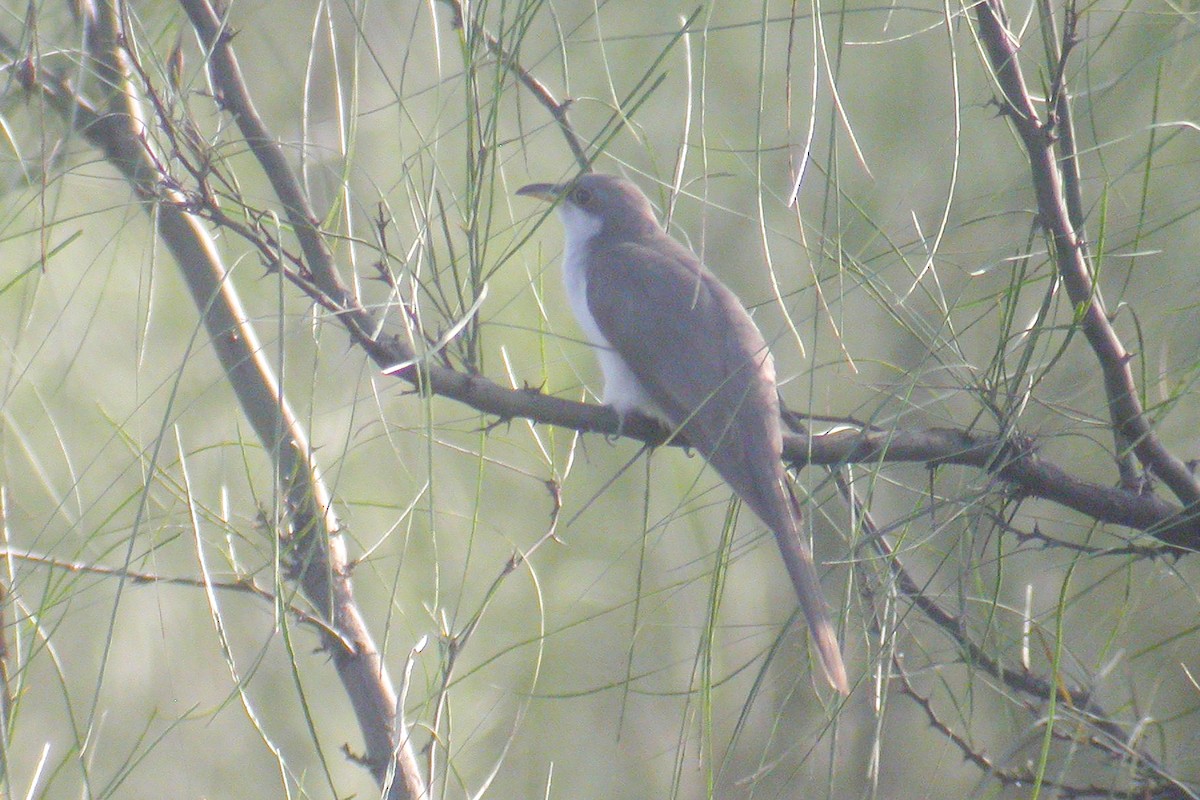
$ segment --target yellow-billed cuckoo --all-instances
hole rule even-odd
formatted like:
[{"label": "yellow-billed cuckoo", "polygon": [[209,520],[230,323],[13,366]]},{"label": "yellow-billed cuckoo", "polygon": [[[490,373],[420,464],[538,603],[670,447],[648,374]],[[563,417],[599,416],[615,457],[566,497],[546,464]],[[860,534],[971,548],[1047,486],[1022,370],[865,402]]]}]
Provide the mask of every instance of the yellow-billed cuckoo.
[{"label": "yellow-billed cuckoo", "polygon": [[619,177],[592,173],[563,184],[531,184],[516,193],[557,203],[565,231],[563,268],[569,304],[588,339],[596,349],[604,378],[603,401],[623,415],[635,410],[667,418],[773,532],[815,642],[829,683],[844,695],[849,689],[845,668],[811,554],[800,535],[797,510],[788,489],[781,459],[782,431],[773,360],[763,337],[737,297],[701,264],[697,256],[662,230],[645,195],[632,183]]}]

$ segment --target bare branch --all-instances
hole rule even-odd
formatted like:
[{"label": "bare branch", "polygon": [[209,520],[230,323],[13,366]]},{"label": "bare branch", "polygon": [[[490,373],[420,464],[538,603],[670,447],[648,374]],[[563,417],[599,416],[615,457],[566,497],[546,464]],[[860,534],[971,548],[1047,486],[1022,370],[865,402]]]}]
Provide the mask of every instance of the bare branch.
[{"label": "bare branch", "polygon": [[286,519],[278,521],[291,547],[298,578],[308,598],[339,634],[323,637],[356,711],[367,745],[368,759],[381,786],[393,772],[399,777],[391,787],[390,797],[419,798],[426,794],[408,733],[395,730],[397,698],[383,662],[355,602],[345,549],[329,493],[321,478],[302,427],[279,390],[278,381],[259,344],[257,334],[241,304],[203,220],[188,212],[189,199],[169,187],[150,148],[141,118],[141,102],[132,88],[119,6],[112,2],[102,3],[91,37],[93,59],[111,91],[108,110],[103,112],[72,91],[66,80],[38,74],[38,88],[53,108],[69,119],[124,177],[158,225],[158,232],[177,262],[202,317],[214,349],[245,414],[275,462],[276,477],[285,491]]},{"label": "bare branch", "polygon": [[[989,57],[994,74],[1003,95],[1000,105],[1018,131],[1028,155],[1041,223],[1052,239],[1056,263],[1079,323],[1100,364],[1104,378],[1105,391],[1115,431],[1132,446],[1143,466],[1158,476],[1187,508],[1200,504],[1200,484],[1184,462],[1165,449],[1142,407],[1130,367],[1131,354],[1125,349],[1111,323],[1098,286],[1094,282],[1087,256],[1085,232],[1072,222],[1055,147],[1054,127],[1040,118],[1020,68],[1018,47],[1014,35],[1008,30],[1002,0],[982,0],[974,5],[981,38]],[[1060,106],[1068,101],[1064,77],[1057,93]],[[1071,165],[1078,158],[1074,151],[1063,158]]]},{"label": "bare branch", "polygon": [[1013,437],[1006,440],[966,433],[956,429],[931,428],[887,431],[871,430],[845,430],[809,436],[795,434],[785,437],[784,457],[795,466],[864,463],[922,462],[934,466],[949,464],[973,467],[993,474],[1020,495],[1053,501],[1098,520],[1129,527],[1152,535],[1173,548],[1192,550],[1200,543],[1200,511],[1181,508],[1154,496],[1082,481],[1039,456],[1032,442]]},{"label": "bare branch", "polygon": [[[249,576],[223,581],[206,581],[202,578],[182,577],[145,572],[101,564],[57,558],[47,554],[8,547],[0,549],[0,558],[17,560],[71,573],[120,578],[134,584],[147,585],[168,585],[203,589],[210,587],[218,591],[250,595],[274,605],[280,600],[276,594],[260,586]],[[341,639],[341,633],[332,627],[325,621],[289,603],[285,607],[300,623],[312,626],[325,636]],[[342,640],[343,647],[352,648],[353,642]],[[0,638],[0,660],[3,659],[3,640]]]}]

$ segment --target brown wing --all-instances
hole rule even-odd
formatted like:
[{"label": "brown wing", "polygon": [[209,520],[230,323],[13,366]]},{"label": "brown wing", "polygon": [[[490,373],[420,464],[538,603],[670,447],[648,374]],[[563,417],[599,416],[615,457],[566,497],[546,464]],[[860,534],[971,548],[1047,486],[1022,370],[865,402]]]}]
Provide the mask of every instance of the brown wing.
[{"label": "brown wing", "polygon": [[773,363],[763,338],[737,297],[699,263],[692,253],[665,235],[646,244],[628,243],[593,252],[587,282],[588,306],[603,334],[672,423],[682,427],[688,440],[769,526],[787,524],[778,517],[781,438]]},{"label": "brown wing", "polygon": [[587,278],[587,305],[601,331],[657,405],[734,490],[772,530],[821,657],[829,682],[844,695],[849,688],[840,648],[823,597],[812,556],[799,536],[797,521],[783,483],[781,428],[773,362],[762,336],[736,296],[701,265],[694,255],[664,233],[657,238],[591,250]]}]

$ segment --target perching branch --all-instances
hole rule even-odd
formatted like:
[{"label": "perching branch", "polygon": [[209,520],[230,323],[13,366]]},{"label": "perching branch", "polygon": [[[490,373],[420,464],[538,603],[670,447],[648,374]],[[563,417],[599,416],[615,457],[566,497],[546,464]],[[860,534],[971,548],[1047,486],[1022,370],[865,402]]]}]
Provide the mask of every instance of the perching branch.
[{"label": "perching branch", "polygon": [[[316,223],[316,218],[280,146],[257,113],[234,54],[227,24],[206,0],[181,0],[212,56],[210,72],[220,102],[233,115],[284,204],[301,244],[309,276],[289,273],[293,281],[342,322],[351,336],[382,369],[399,364],[410,365],[393,373],[422,390],[463,402],[475,410],[504,419],[524,418],[581,431],[627,436],[653,445],[668,439],[668,433],[650,419],[634,420],[622,426],[611,409],[577,403],[529,391],[509,389],[476,374],[462,372],[420,357],[406,339],[380,334],[381,325],[349,292]],[[1127,526],[1155,536],[1170,546],[1188,546],[1200,541],[1200,515],[1145,494],[1083,482],[1038,457],[1030,443],[1016,449],[1013,444],[951,430],[849,431],[787,442],[785,456],[795,465],[820,464],[916,462],[957,464],[987,470],[1025,496],[1048,499],[1102,521]],[[1126,386],[1113,405],[1124,409],[1125,430],[1144,430],[1146,435],[1131,437],[1143,449],[1163,454],[1149,463],[1174,463],[1157,442],[1137,403],[1127,362],[1106,371],[1106,381]],[[1119,346],[1098,302],[1089,305],[1084,325],[1105,332]],[[1181,463],[1188,485],[1195,482]],[[1068,226],[1064,205],[1062,224]]]}]

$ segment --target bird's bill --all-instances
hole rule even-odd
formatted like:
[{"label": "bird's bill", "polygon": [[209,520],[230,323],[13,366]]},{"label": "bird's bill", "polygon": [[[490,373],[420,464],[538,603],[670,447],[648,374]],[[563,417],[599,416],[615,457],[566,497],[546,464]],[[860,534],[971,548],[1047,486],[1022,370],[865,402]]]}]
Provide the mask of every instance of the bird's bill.
[{"label": "bird's bill", "polygon": [[517,190],[515,194],[523,196],[529,196],[549,202],[556,201],[567,189],[567,184],[536,183],[524,186]]}]

